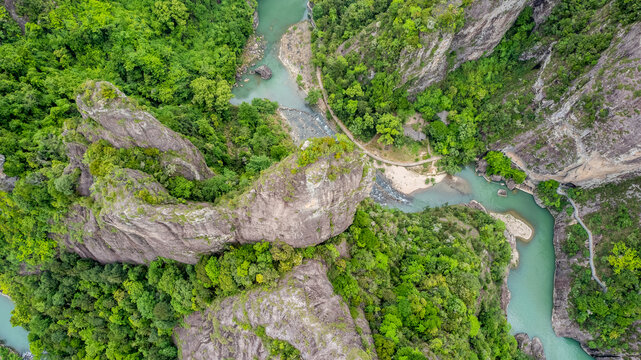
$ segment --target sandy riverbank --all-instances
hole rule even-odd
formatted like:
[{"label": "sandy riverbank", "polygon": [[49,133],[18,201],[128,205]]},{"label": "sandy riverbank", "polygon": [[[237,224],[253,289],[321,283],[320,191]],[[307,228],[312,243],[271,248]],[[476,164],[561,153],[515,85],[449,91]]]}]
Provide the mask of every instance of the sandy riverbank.
[{"label": "sandy riverbank", "polygon": [[500,213],[490,212],[489,214],[494,218],[500,220],[504,222],[506,226],[506,230],[521,240],[527,242],[531,240],[534,235],[534,231],[532,226],[523,220],[519,218],[510,212],[506,213]]},{"label": "sandy riverbank", "polygon": [[444,179],[448,175],[444,174],[436,174],[424,175],[411,170],[405,167],[382,164],[375,166],[379,169],[381,169],[385,177],[394,189],[404,194],[409,195],[419,191],[427,189]]}]

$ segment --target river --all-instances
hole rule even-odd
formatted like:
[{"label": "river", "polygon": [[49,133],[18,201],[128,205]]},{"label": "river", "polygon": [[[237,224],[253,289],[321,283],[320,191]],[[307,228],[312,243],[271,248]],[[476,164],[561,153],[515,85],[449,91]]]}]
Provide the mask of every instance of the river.
[{"label": "river", "polygon": [[22,354],[29,352],[29,344],[27,336],[27,331],[21,327],[13,327],[10,322],[11,312],[15,306],[9,298],[0,294],[0,339],[5,344]]},{"label": "river", "polygon": [[[551,323],[553,284],[555,255],[552,241],[554,221],[549,212],[537,206],[532,196],[523,192],[510,192],[506,198],[497,196],[497,190],[503,188],[500,184],[488,182],[475,174],[473,170],[466,168],[455,177],[444,181],[427,190],[408,198],[397,193],[379,178],[372,195],[374,199],[386,205],[410,212],[420,211],[427,207],[465,203],[476,199],[489,210],[497,212],[514,211],[535,227],[535,237],[528,243],[518,242],[517,246],[520,256],[520,265],[509,273],[508,286],[512,296],[507,309],[509,322],[513,333],[523,332],[542,339],[547,360],[576,360],[591,359],[574,340],[557,337],[553,331]],[[237,104],[256,98],[267,98],[289,108],[298,110],[303,116],[288,118],[295,133],[302,137],[331,135],[333,132],[322,117],[307,106],[304,101],[305,94],[298,89],[297,84],[277,58],[278,42],[289,26],[306,18],[306,0],[259,0],[258,9],[260,21],[257,32],[265,36],[266,44],[265,57],[257,65],[268,65],[274,74],[270,80],[263,80],[256,75],[245,75],[233,92],[235,96],[231,103]],[[13,305],[7,297],[0,296],[0,339],[20,352],[28,351],[27,332],[21,328],[11,327],[9,320]]]},{"label": "river", "polygon": [[[531,195],[523,192],[510,192],[506,198],[497,196],[498,189],[506,187],[499,184],[489,182],[477,175],[468,167],[455,176],[409,198],[398,194],[378,177],[372,197],[386,206],[394,207],[409,212],[417,212],[429,207],[466,203],[476,199],[490,211],[499,212],[513,211],[530,223],[535,229],[534,239],[527,243],[517,241],[517,247],[520,257],[520,265],[509,272],[508,287],[512,295],[507,311],[513,334],[523,332],[541,339],[548,360],[583,360],[591,359],[574,340],[555,336],[551,322],[555,260],[553,241],[554,220],[548,211],[539,207]],[[235,98],[232,102],[237,103],[263,97],[276,101],[281,105],[307,112],[314,113],[304,102],[304,96],[277,56],[279,39],[288,27],[306,17],[306,0],[258,0],[259,24],[257,33],[265,35],[267,43],[264,58],[257,65],[267,64],[272,70],[274,76],[269,80],[262,80],[256,75],[246,75],[249,81],[234,89]],[[327,128],[326,125],[313,123],[309,127]],[[294,121],[290,121],[293,128],[302,126]],[[313,121],[324,121],[323,116]]]}]

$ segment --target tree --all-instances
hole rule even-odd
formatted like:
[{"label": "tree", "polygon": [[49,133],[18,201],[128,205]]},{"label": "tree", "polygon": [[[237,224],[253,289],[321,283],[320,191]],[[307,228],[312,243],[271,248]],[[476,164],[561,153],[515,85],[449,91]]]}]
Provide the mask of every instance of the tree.
[{"label": "tree", "polygon": [[160,0],[155,2],[152,8],[152,13],[155,20],[151,23],[157,32],[171,32],[176,29],[180,29],[186,25],[189,14],[188,10],[184,3],[178,0]]},{"label": "tree", "polygon": [[315,89],[310,90],[305,100],[308,104],[312,105],[316,105],[320,99],[321,99],[322,95],[320,90],[315,88]]},{"label": "tree", "polygon": [[226,80],[214,80],[203,77],[195,78],[191,83],[191,87],[194,93],[193,102],[206,108],[209,110],[214,110],[220,113],[226,111],[229,107],[229,102],[233,96],[231,92],[231,88]]},{"label": "tree", "polygon": [[377,133],[381,135],[378,142],[386,145],[390,145],[394,143],[395,139],[402,133],[402,125],[400,119],[395,116],[391,114],[385,114],[379,118],[376,127]]}]

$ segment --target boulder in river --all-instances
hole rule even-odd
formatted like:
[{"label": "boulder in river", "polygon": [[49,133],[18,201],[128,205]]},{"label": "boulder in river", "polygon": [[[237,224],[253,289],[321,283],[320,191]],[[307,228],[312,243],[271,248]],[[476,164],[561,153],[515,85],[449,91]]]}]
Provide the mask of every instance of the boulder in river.
[{"label": "boulder in river", "polygon": [[272,71],[269,67],[265,65],[262,65],[260,66],[254,70],[254,73],[260,75],[261,78],[267,80],[271,78],[272,76]]},{"label": "boulder in river", "polygon": [[536,360],[544,360],[546,359],[543,346],[541,340],[537,337],[530,338],[527,334],[523,333],[519,333],[515,335],[519,348],[522,352]]}]

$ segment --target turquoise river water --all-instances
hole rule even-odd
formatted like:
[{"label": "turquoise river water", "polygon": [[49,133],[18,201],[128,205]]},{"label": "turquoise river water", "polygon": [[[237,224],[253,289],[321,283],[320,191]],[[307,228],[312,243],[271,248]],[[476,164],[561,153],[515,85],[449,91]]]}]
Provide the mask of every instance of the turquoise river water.
[{"label": "turquoise river water", "polygon": [[[551,324],[554,266],[555,258],[553,244],[553,218],[547,211],[537,206],[532,196],[523,192],[510,192],[506,198],[497,196],[497,191],[503,185],[488,182],[475,174],[473,170],[466,168],[455,177],[446,180],[425,191],[416,194],[407,201],[401,202],[389,201],[384,204],[409,212],[416,212],[428,207],[465,203],[476,199],[489,210],[497,212],[513,211],[529,222],[535,228],[535,237],[528,243],[518,242],[517,246],[520,256],[520,265],[509,273],[508,286],[512,296],[507,311],[513,333],[526,332],[530,337],[537,336],[542,340],[547,360],[576,360],[591,359],[574,340],[558,337],[554,333]],[[272,69],[273,77],[269,80],[263,80],[255,75],[245,75],[239,83],[243,85],[235,88],[232,103],[236,104],[256,98],[267,98],[284,106],[308,112],[314,112],[304,103],[304,96],[277,57],[278,41],[289,26],[306,18],[306,0],[258,0],[258,9],[260,22],[257,32],[264,35],[267,43],[264,58],[257,65],[266,64]],[[21,328],[10,327],[9,318],[13,305],[8,298],[0,295],[0,339],[20,352],[28,351],[27,332]],[[245,77],[250,81],[244,82]]]}]

